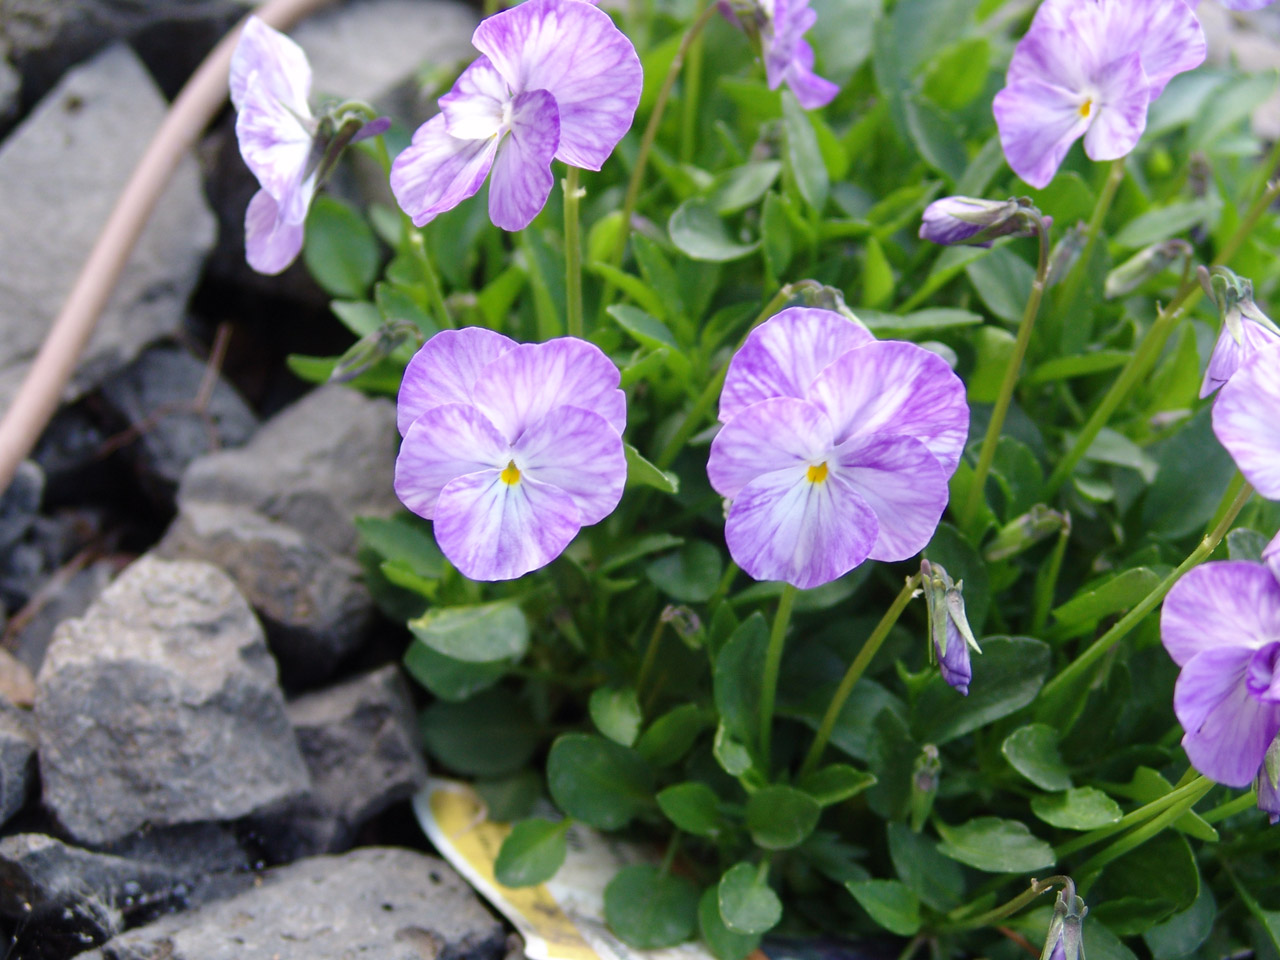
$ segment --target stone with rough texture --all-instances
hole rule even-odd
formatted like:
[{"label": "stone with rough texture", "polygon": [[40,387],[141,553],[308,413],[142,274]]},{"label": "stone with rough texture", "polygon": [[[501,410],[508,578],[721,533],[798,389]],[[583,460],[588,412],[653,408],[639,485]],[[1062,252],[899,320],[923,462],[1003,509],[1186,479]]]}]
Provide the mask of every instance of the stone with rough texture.
[{"label": "stone with rough texture", "polygon": [[392,484],[398,440],[394,405],[390,400],[368,398],[346,387],[336,385],[318,388],[265,423],[246,446],[196,459],[184,476],[178,494],[179,503],[217,503],[242,505],[296,529],[315,543],[335,553],[353,557],[359,540],[351,518],[358,514],[391,514],[398,506]]},{"label": "stone with rough texture", "polygon": [[286,715],[275,666],[253,613],[227,576],[207,563],[167,561],[147,556],[133,563],[80,618],[59,625],[37,678],[36,709],[44,803],[74,838],[87,844],[104,844],[123,837],[147,823],[156,826],[238,818],[288,802],[309,789],[309,779]]},{"label": "stone with rough texture", "polygon": [[0,823],[5,822],[23,807],[36,779],[35,767],[37,739],[33,721],[29,714],[5,701],[0,700]]},{"label": "stone with rough texture", "polygon": [[269,845],[274,856],[282,860],[338,851],[349,847],[359,827],[394,803],[409,798],[425,783],[427,771],[418,744],[417,726],[410,694],[397,666],[393,664],[327,689],[291,700],[287,708],[314,786],[309,798],[256,825],[256,831]]},{"label": "stone with rough texture", "polygon": [[218,449],[239,447],[249,439],[258,424],[256,416],[234,388],[220,376],[215,376],[207,402],[198,410],[195,403],[207,373],[206,364],[180,346],[170,344],[151,348],[102,385],[102,398],[118,419],[117,429],[137,431],[136,439],[122,450],[147,491],[160,504],[170,509],[182,474],[197,457]]},{"label": "stone with rough texture", "polygon": [[187,501],[157,549],[160,556],[207,561],[227,572],[262,620],[286,685],[293,687],[312,685],[326,678],[364,640],[374,615],[374,604],[354,561],[315,544],[294,529],[242,506]]},{"label": "stone with rough texture", "polygon": [[[129,176],[164,115],[167,105],[134,54],[124,45],[112,47],[68,74],[4,142],[0,155],[0,315],[0,407],[7,408]],[[148,344],[179,327],[203,257],[213,242],[213,219],[205,203],[195,160],[187,157],[179,167],[155,209],[90,340],[68,391],[73,396],[83,393],[128,362]]]},{"label": "stone with rough texture", "polygon": [[24,537],[31,528],[42,501],[45,484],[44,472],[36,462],[29,460],[20,462],[7,488],[0,492],[0,553],[7,552]]},{"label": "stone with rough texture", "polygon": [[367,847],[336,857],[317,857],[263,873],[261,885],[222,902],[208,904],[195,911],[167,917],[114,938],[97,951],[83,955],[84,960],[242,960],[262,958],[273,960],[348,960],[355,957],[399,960],[497,960],[504,955],[505,935],[502,925],[485,910],[467,884],[443,861],[404,849]]},{"label": "stone with rough texture", "polygon": [[32,671],[8,650],[0,648],[0,696],[15,706],[30,707],[34,704],[35,686]]}]

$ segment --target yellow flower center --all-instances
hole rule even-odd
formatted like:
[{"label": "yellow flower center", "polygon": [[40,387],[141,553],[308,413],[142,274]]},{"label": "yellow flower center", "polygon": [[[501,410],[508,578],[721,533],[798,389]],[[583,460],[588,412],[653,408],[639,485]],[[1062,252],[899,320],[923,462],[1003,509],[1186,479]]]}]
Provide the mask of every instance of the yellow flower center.
[{"label": "yellow flower center", "polygon": [[514,485],[520,481],[521,475],[513,460],[500,472],[500,479],[505,483],[509,485]]},{"label": "yellow flower center", "polygon": [[807,475],[807,480],[812,483],[820,483],[825,482],[828,476],[828,468],[826,462],[815,465],[808,466]]},{"label": "yellow flower center", "polygon": [[1079,113],[1081,117],[1086,118],[1090,117],[1093,109],[1093,103],[1092,99],[1086,99],[1079,108]]}]

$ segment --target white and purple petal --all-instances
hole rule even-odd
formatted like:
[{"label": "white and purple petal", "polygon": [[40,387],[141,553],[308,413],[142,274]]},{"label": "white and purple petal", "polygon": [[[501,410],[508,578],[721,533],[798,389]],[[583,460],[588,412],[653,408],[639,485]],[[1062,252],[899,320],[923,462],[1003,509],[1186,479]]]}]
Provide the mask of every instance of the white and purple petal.
[{"label": "white and purple petal", "polygon": [[1255,651],[1249,662],[1246,677],[1246,688],[1251,696],[1263,703],[1280,704],[1280,638]]},{"label": "white and purple petal", "polygon": [[775,397],[751,405],[741,410],[723,426],[712,441],[707,471],[711,486],[722,496],[732,500],[749,483],[763,474],[790,469],[803,473],[808,466],[826,462],[834,447],[834,434],[831,423],[823,411],[816,405],[789,397]]},{"label": "white and purple petal", "polygon": [[259,17],[251,15],[246,21],[232,56],[229,72],[230,97],[235,110],[240,111],[251,88],[256,87],[284,104],[301,116],[311,116],[307,102],[311,83],[311,70],[305,54],[293,40],[267,25]]},{"label": "white and purple petal", "polygon": [[[518,345],[486,366],[474,386],[475,401],[510,442],[515,443],[526,428],[536,423],[557,407],[571,405],[596,411],[621,435],[626,423],[625,395],[618,387],[620,380],[619,370],[599,348],[581,339],[564,337],[542,343]],[[564,0],[578,4],[582,0]]]},{"label": "white and purple petal", "polygon": [[460,402],[430,408],[414,421],[405,436],[396,461],[394,487],[397,497],[409,510],[427,519],[437,516],[441,490],[456,478],[486,470],[501,471],[510,461],[510,448],[499,432],[477,408]]},{"label": "white and purple petal", "polygon": [[580,0],[528,0],[483,21],[473,35],[473,44],[491,60],[513,91],[547,90],[558,104],[560,125],[557,158],[571,165],[598,171],[632,123],[643,83],[641,64],[631,42],[602,10]]},{"label": "white and purple petal", "polygon": [[967,696],[972,678],[971,657],[969,647],[949,615],[946,619],[946,650],[942,650],[936,638],[934,644],[935,654],[941,674],[945,682],[963,695]]},{"label": "white and purple petal", "polygon": [[814,308],[793,307],[782,311],[752,331],[730,362],[720,400],[719,419],[725,423],[746,406],[773,397],[783,396],[804,399],[812,382],[823,369],[848,350],[873,341],[874,337],[862,326],[833,311]]},{"label": "white and purple petal", "polygon": [[1100,69],[1094,79],[1097,91],[1096,102],[1089,105],[1092,115],[1092,121],[1084,137],[1085,153],[1091,159],[1097,161],[1110,161],[1125,156],[1137,145],[1146,126],[1149,90],[1149,82],[1138,53],[1131,53],[1114,60]]},{"label": "white and purple petal", "polygon": [[463,71],[448,93],[438,99],[440,113],[445,117],[445,129],[453,137],[466,140],[480,140],[499,135],[507,123],[506,108],[513,97],[504,79],[485,56],[481,56]]},{"label": "white and purple petal", "polygon": [[246,210],[245,229],[246,260],[252,269],[261,274],[272,275],[280,273],[294,261],[302,249],[304,238],[304,223],[286,223],[279,215],[279,209],[275,201],[265,189],[260,189],[252,198]]},{"label": "white and purple petal", "polygon": [[921,441],[938,462],[948,479],[956,468],[968,434],[969,414],[964,385],[941,357],[914,344],[899,341],[870,342],[843,354],[821,371],[809,388],[809,398],[824,409],[833,422],[839,444],[853,437],[881,433],[908,436]]},{"label": "white and purple petal", "polygon": [[509,231],[523,230],[544,207],[554,182],[550,167],[559,143],[559,115],[555,98],[544,89],[522,92],[513,100],[511,129],[500,145],[491,172],[489,199],[490,218],[494,225]]},{"label": "white and purple petal", "polygon": [[397,422],[400,433],[404,435],[415,420],[428,409],[448,403],[474,404],[473,387],[482,370],[490,363],[516,346],[515,342],[496,332],[481,327],[465,327],[460,329],[441,331],[429,339],[415,354],[406,367],[397,400]]},{"label": "white and purple petal", "polygon": [[923,443],[911,437],[880,434],[866,435],[859,434],[839,446],[832,457],[831,471],[859,494],[875,513],[878,525],[877,540],[869,555],[870,559],[889,562],[908,559],[923,549],[933,537],[949,498],[947,477],[938,461]]},{"label": "white and purple petal", "polygon": [[1223,325],[1208,364],[1200,393],[1202,399],[1219,389],[1229,381],[1241,364],[1257,352],[1275,344],[1280,344],[1280,338],[1261,324],[1245,319],[1241,321],[1241,341],[1237,342],[1227,324]]},{"label": "white and purple petal", "polygon": [[1089,128],[1089,118],[1082,112],[1089,97],[1079,91],[1056,85],[1037,79],[1027,79],[1004,87],[995,96],[993,106],[1002,147],[1007,161],[1016,174],[1031,186],[1042,189],[1052,180],[1071,145]]},{"label": "white and purple petal", "polygon": [[829,103],[840,92],[838,85],[814,73],[814,53],[810,44],[802,39],[797,42],[794,56],[785,73],[784,79],[802,107],[808,110],[817,109]]},{"label": "white and purple petal", "polygon": [[440,492],[433,529],[442,552],[465,577],[485,581],[513,579],[543,566],[556,558],[575,537],[581,526],[572,494],[523,476],[509,484],[496,469],[457,477]]},{"label": "white and purple petal", "polygon": [[1268,748],[1280,730],[1280,704],[1260,702],[1247,691],[1245,680],[1253,649],[1237,646],[1203,650],[1184,664],[1175,688],[1174,710],[1185,731],[1183,745],[1194,767],[1211,780],[1234,787],[1246,787],[1252,783],[1265,757]]},{"label": "white and purple petal", "polygon": [[515,462],[524,476],[539,482],[555,486],[571,495],[579,512],[579,523],[584,526],[596,523],[608,516],[618,505],[626,485],[627,467],[624,445],[618,432],[600,414],[575,406],[559,406],[525,430],[513,448]]},{"label": "white and purple petal", "polygon": [[312,159],[313,141],[312,133],[303,120],[279,100],[254,84],[257,74],[250,77],[248,90],[236,119],[236,134],[242,158],[260,184],[275,200],[287,223],[299,223],[305,219],[309,195],[303,196],[300,191]]},{"label": "white and purple petal", "polygon": [[875,513],[859,494],[833,474],[814,482],[804,466],[771,472],[758,477],[741,490],[730,506],[725,529],[726,541],[734,561],[756,580],[782,580],[802,589],[810,589],[836,579],[863,562],[875,545],[878,531]]},{"label": "white and purple petal", "polygon": [[479,140],[458,139],[447,132],[445,115],[439,114],[418,128],[409,147],[398,155],[392,166],[390,177],[391,188],[399,205],[412,219],[416,226],[422,226],[477,193],[493,163],[498,144],[496,137]]},{"label": "white and purple petal", "polygon": [[1280,533],[1278,533],[1263,551],[1261,557],[1263,562],[1271,572],[1279,585],[1280,583]]},{"label": "white and purple petal", "polygon": [[1176,583],[1163,602],[1160,625],[1162,641],[1171,658],[1181,666],[1203,651],[1238,646],[1255,649],[1280,636],[1280,585],[1264,566],[1248,561],[1218,561],[1193,568]]},{"label": "white and purple petal", "polygon": [[1230,381],[1222,389],[1213,407],[1213,425],[1215,433],[1249,483],[1266,499],[1280,499],[1280,412],[1280,343],[1259,351],[1242,364]]},{"label": "white and purple petal", "polygon": [[1139,54],[1150,85],[1150,100],[1158,99],[1171,77],[1199,66],[1205,59],[1207,47],[1203,31],[1196,16],[1183,0],[1100,0],[1103,16],[1103,28],[1097,40],[1101,45],[1103,63],[1135,52]]}]

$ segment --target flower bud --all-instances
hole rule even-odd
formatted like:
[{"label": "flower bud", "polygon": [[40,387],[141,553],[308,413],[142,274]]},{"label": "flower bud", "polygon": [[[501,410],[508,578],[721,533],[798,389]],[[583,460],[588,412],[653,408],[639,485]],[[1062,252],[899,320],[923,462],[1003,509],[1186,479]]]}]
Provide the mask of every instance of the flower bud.
[{"label": "flower bud", "polygon": [[942,768],[939,750],[934,744],[925,744],[913,765],[911,781],[910,814],[912,831],[920,832],[930,813],[938,790]]},{"label": "flower bud", "polygon": [[1222,317],[1222,327],[1206,371],[1200,394],[1201,398],[1207,397],[1226,383],[1249,357],[1265,347],[1280,341],[1280,330],[1254,302],[1252,281],[1238,276],[1228,269],[1218,266],[1209,271],[1202,267],[1199,272],[1200,281],[1206,292],[1217,304]]},{"label": "flower bud", "polygon": [[669,624],[678,637],[692,648],[697,649],[702,645],[703,637],[703,628],[699,617],[692,609],[686,606],[667,605],[661,613],[659,618],[662,623]]},{"label": "flower bud", "polygon": [[1078,223],[1068,229],[1059,241],[1054,246],[1050,254],[1046,282],[1046,288],[1052,287],[1063,280],[1068,274],[1083,251],[1086,240],[1086,226],[1082,223]]},{"label": "flower bud", "polygon": [[1038,503],[1029,511],[1011,521],[999,530],[986,549],[984,555],[987,561],[994,562],[1012,557],[1028,549],[1040,541],[1058,533],[1065,527],[1067,522],[1064,515]]},{"label": "flower bud", "polygon": [[1274,825],[1280,822],[1280,736],[1271,745],[1256,778],[1255,784],[1258,808],[1269,815],[1270,824]]},{"label": "flower bud", "polygon": [[401,346],[412,339],[420,344],[421,340],[418,328],[408,320],[393,319],[358,340],[339,358],[330,375],[329,382],[334,383],[347,382],[354,379],[393,353]]},{"label": "flower bud", "polygon": [[1074,884],[1069,883],[1059,893],[1040,960],[1084,960],[1082,937],[1082,922],[1088,910],[1083,900],[1075,894]]},{"label": "flower bud", "polygon": [[1006,201],[995,201],[959,196],[953,196],[934,201],[925,209],[919,234],[920,238],[944,245],[960,244],[985,247],[990,247],[995,239],[1005,236],[1036,236],[1041,215],[1027,198],[1010,199]]},{"label": "flower bud", "polygon": [[922,559],[921,568],[921,586],[926,600],[931,662],[936,662],[945,681],[963,695],[967,695],[972,673],[970,658],[970,649],[980,654],[981,650],[968,623],[963,600],[963,581],[954,583],[941,565]]},{"label": "flower bud", "polygon": [[1106,278],[1104,288],[1105,299],[1113,299],[1131,292],[1172,265],[1191,256],[1193,251],[1191,244],[1181,239],[1172,239],[1148,246],[1111,271]]}]

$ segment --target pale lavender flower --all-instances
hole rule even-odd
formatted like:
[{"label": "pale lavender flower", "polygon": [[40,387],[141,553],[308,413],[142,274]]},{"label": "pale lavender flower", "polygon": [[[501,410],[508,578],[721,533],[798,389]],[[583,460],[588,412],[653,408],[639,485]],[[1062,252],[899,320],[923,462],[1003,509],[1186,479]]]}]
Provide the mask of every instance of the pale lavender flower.
[{"label": "pale lavender flower", "polygon": [[597,523],[613,511],[622,496],[627,470],[621,432],[625,425],[625,400],[616,366],[594,345],[572,337],[522,345],[483,328],[468,328],[435,334],[417,353],[406,368],[398,400],[398,424],[404,438],[396,465],[395,491],[412,512],[433,521],[434,533],[443,553],[463,575],[476,580],[509,580],[544,566],[560,554],[583,526]]},{"label": "pale lavender flower", "polygon": [[1200,394],[1201,398],[1207,397],[1227,383],[1244,362],[1260,350],[1274,344],[1280,344],[1280,334],[1273,323],[1250,298],[1230,302],[1224,312],[1222,327],[1207,367]]},{"label": "pale lavender flower", "polygon": [[528,0],[482,21],[471,40],[482,54],[460,77],[450,92],[440,99],[441,113],[417,129],[411,145],[393,163],[390,183],[399,204],[420,227],[477,192],[491,170],[489,210],[493,224],[510,231],[524,229],[543,208],[554,182],[550,167],[553,158],[577,167],[598,171],[631,125],[642,87],[642,68],[632,43],[614,25],[608,15],[583,0]]},{"label": "pale lavender flower", "polygon": [[809,6],[809,0],[751,0],[745,3],[722,0],[719,8],[731,22],[760,38],[767,82],[770,89],[776,90],[785,82],[804,109],[817,109],[829,103],[839,91],[839,86],[814,73],[814,51],[803,36],[816,24],[817,14]]},{"label": "pale lavender flower", "polygon": [[1269,568],[1277,580],[1280,581],[1280,532],[1276,536],[1263,551],[1261,555],[1261,559]]},{"label": "pale lavender flower", "polygon": [[[1218,0],[1221,4],[1229,9],[1236,11],[1252,11],[1261,9],[1270,5],[1275,0]],[[1190,0],[1190,4],[1193,9],[1198,8],[1200,0]]]},{"label": "pale lavender flower", "polygon": [[[950,196],[932,202],[923,213],[919,237],[937,244],[991,247],[995,239],[1006,236],[1028,237],[1037,233],[1036,220],[1038,213],[1027,200],[1010,199],[1002,202],[962,196]],[[1046,226],[1052,219],[1045,217]]]},{"label": "pale lavender flower", "polygon": [[247,261],[254,270],[267,275],[282,272],[296,257],[302,248],[305,217],[317,187],[317,165],[314,153],[316,125],[308,103],[312,72],[303,51],[295,42],[254,16],[248,17],[232,58],[229,79],[231,101],[237,113],[236,132],[242,156],[262,187],[249,202],[245,224]]},{"label": "pale lavender flower", "polygon": [[1214,405],[1212,415],[1215,434],[1233,458],[1240,471],[1259,494],[1269,499],[1280,500],[1280,372],[1280,343],[1274,343],[1256,352],[1244,361],[1220,392]]},{"label": "pale lavender flower", "polygon": [[969,414],[963,385],[941,358],[911,343],[876,341],[864,328],[829,310],[791,307],[756,328],[730,363],[720,401],[722,428],[713,442],[707,471],[713,488],[730,501],[725,536],[733,559],[753,578],[784,581],[810,589],[835,579],[867,559],[905,560],[930,541],[948,498],[947,481],[956,468],[967,434]]},{"label": "pale lavender flower", "polygon": [[1161,633],[1164,646],[1181,670],[1175,689],[1174,709],[1185,732],[1182,743],[1194,767],[1212,780],[1238,788],[1252,784],[1280,727],[1280,583],[1266,566],[1246,560],[1209,563],[1189,571],[1172,589],[1163,603]]},{"label": "pale lavender flower", "polygon": [[1012,169],[1026,182],[1041,189],[1051,181],[1072,143],[1083,136],[1086,154],[1093,160],[1113,160],[1131,152],[1145,128],[1148,104],[1158,97],[1171,77],[1201,64],[1207,48],[1199,21],[1182,0],[1044,0],[1029,29],[1015,50],[1003,89],[995,96],[994,110],[1005,155]]}]

